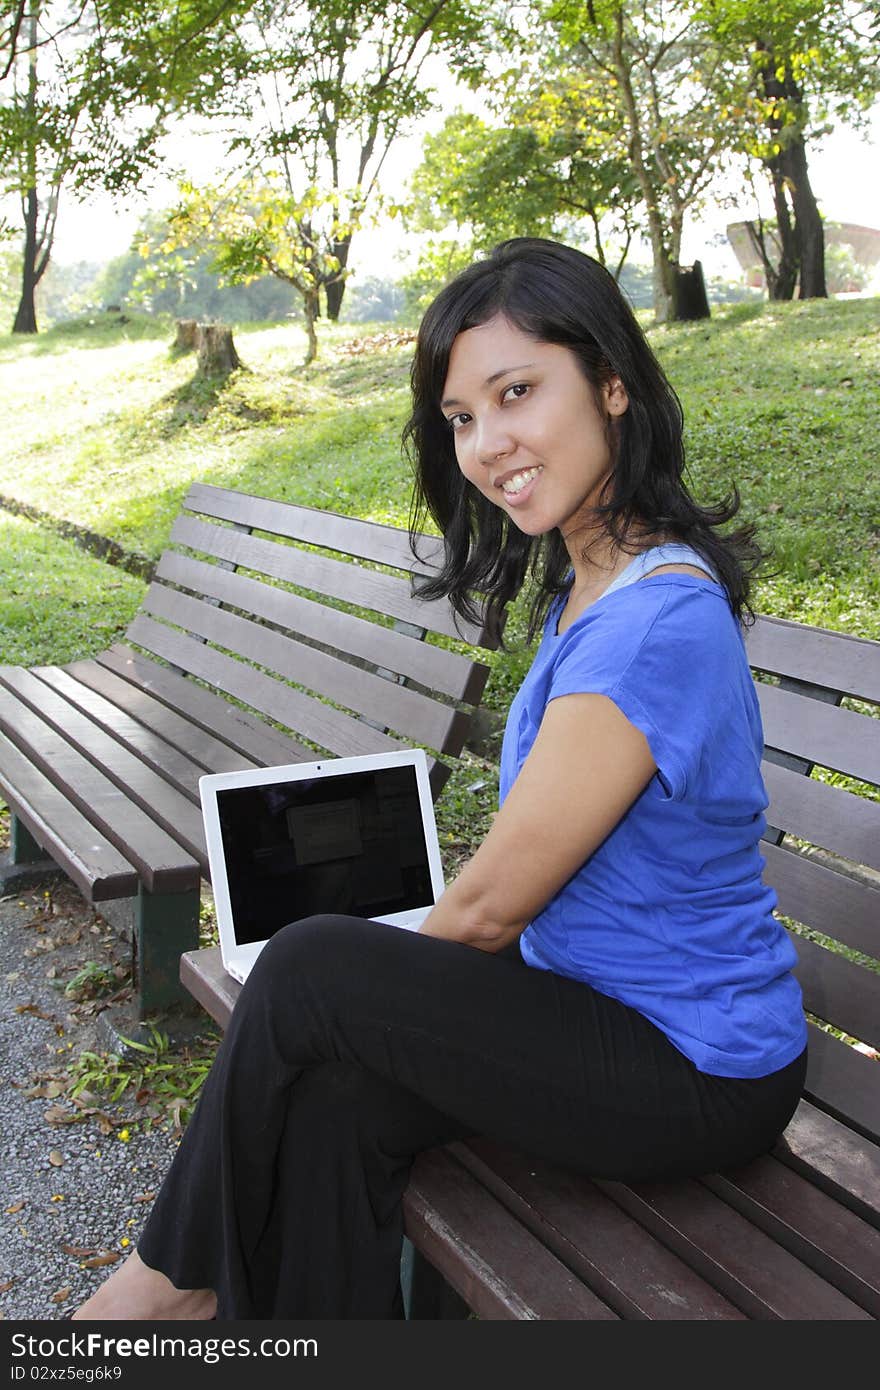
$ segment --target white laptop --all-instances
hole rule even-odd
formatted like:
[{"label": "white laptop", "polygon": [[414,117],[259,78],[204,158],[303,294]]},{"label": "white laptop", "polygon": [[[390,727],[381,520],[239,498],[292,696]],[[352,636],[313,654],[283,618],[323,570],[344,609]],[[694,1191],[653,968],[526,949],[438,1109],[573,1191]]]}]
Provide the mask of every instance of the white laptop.
[{"label": "white laptop", "polygon": [[204,775],[199,782],[223,966],[231,976],[243,982],[265,943],[285,924],[320,912],[351,915],[416,930],[443,891],[444,883],[425,753],[419,748],[388,753],[323,759],[314,762]]}]

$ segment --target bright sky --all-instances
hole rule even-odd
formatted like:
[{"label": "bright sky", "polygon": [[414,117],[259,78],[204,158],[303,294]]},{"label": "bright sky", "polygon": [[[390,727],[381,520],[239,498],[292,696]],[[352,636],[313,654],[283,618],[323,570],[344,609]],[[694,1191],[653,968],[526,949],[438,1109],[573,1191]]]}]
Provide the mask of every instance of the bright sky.
[{"label": "bright sky", "polygon": [[[810,180],[826,219],[880,228],[880,106],[878,102],[869,135],[856,135],[842,128],[810,151]],[[61,203],[54,257],[59,264],[78,261],[103,262],[127,250],[140,218],[151,207],[168,206],[174,199],[174,186],[168,183],[127,201],[98,198],[87,204],[77,204],[69,197]],[[738,211],[708,209],[699,225],[690,218],[682,252],[683,264],[700,257],[707,272],[739,276],[739,266],[729,246],[712,247],[710,238],[723,231],[726,223],[754,213],[754,209],[744,205]],[[355,260],[359,276],[377,275],[395,278],[400,272],[406,249],[398,224],[391,224],[376,231],[360,233],[355,243]],[[388,197],[402,193],[406,178],[419,161],[421,141],[429,128],[436,128],[443,115],[394,147],[383,170],[383,187]],[[217,155],[205,153],[205,168],[191,172],[208,179]]]}]

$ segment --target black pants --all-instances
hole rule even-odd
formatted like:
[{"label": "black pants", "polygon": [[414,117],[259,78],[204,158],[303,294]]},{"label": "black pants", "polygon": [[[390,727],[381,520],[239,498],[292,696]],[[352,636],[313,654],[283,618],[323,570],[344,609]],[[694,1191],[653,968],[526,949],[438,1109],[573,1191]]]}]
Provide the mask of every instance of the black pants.
[{"label": "black pants", "polygon": [[141,1258],[181,1288],[213,1288],[218,1295],[218,1317],[229,1319],[309,1318],[376,1319],[400,1316],[401,1202],[414,1156],[423,1149],[477,1132],[589,1175],[631,1180],[691,1175],[742,1162],[769,1148],[791,1117],[801,1092],[806,1058],[761,1080],[731,1080],[700,1073],[644,1016],[580,983],[524,965],[516,948],[498,955],[354,918],[321,916],[290,925],[269,941],[252,972],[138,1245]]}]

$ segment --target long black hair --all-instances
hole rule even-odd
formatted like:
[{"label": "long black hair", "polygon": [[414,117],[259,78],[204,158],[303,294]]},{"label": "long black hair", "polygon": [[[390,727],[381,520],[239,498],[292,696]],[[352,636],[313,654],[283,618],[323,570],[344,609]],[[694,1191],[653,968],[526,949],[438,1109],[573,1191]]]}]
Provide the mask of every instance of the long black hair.
[{"label": "long black hair", "polygon": [[[412,410],[402,440],[416,475],[409,526],[413,539],[429,513],[445,538],[445,559],[438,571],[419,582],[418,591],[424,598],[448,597],[456,611],[470,620],[485,606],[490,629],[500,638],[504,609],[530,576],[535,583],[529,628],[530,638],[538,629],[553,598],[567,587],[572,562],[558,529],[538,538],[523,534],[507,515],[465,480],[457,465],[452,432],[440,408],[453,342],[460,333],[502,314],[516,327],[537,340],[570,348],[595,391],[613,376],[620,377],[629,399],[628,409],[610,424],[613,469],[596,514],[612,541],[625,550],[640,549],[652,540],[673,540],[690,544],[715,572],[726,591],[732,611],[742,623],[754,617],[748,602],[751,576],[763,557],[750,525],[723,536],[717,530],[740,510],[737,490],[716,505],[701,508],[691,496],[684,481],[683,415],[681,405],[612,275],[592,257],[557,242],[536,238],[514,238],[500,243],[489,256],[468,266],[437,295],[421,320],[411,372]],[[626,538],[638,534],[638,546]]]}]

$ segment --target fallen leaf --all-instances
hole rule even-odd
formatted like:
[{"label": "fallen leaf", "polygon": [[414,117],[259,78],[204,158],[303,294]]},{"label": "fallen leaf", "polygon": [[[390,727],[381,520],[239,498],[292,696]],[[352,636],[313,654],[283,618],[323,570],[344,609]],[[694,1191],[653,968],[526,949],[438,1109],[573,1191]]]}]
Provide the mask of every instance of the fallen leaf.
[{"label": "fallen leaf", "polygon": [[66,1244],[62,1244],[61,1248],[63,1252],[76,1258],[81,1259],[96,1254],[96,1247],[83,1247]]},{"label": "fallen leaf", "polygon": [[103,1251],[93,1257],[84,1261],[84,1267],[90,1269],[102,1267],[116,1263],[121,1257],[119,1252],[109,1251]]},{"label": "fallen leaf", "polygon": [[0,1293],[4,1293],[14,1286],[14,1279],[11,1279],[0,1285]]},{"label": "fallen leaf", "polygon": [[49,1162],[52,1166],[57,1167],[63,1166],[64,1161],[62,1153],[56,1149],[49,1153]]},{"label": "fallen leaf", "polygon": [[66,1125],[79,1122],[84,1118],[83,1114],[65,1110],[62,1106],[54,1105],[45,1111],[43,1116],[44,1120],[51,1124]]},{"label": "fallen leaf", "polygon": [[135,1195],[132,1200],[137,1203],[145,1203],[153,1200],[156,1194],[154,1190],[150,1190],[143,1193]]},{"label": "fallen leaf", "polygon": [[70,1286],[67,1286],[60,1289],[51,1296],[51,1301],[57,1304],[62,1303],[70,1296],[71,1290]]},{"label": "fallen leaf", "polygon": [[46,1012],[33,1003],[15,1006],[15,1012],[19,1014],[30,1014],[47,1021],[55,1022],[54,1016]]},{"label": "fallen leaf", "polygon": [[6,1214],[16,1214],[24,1208],[26,1204],[26,1200],[21,1200],[5,1209]]}]

